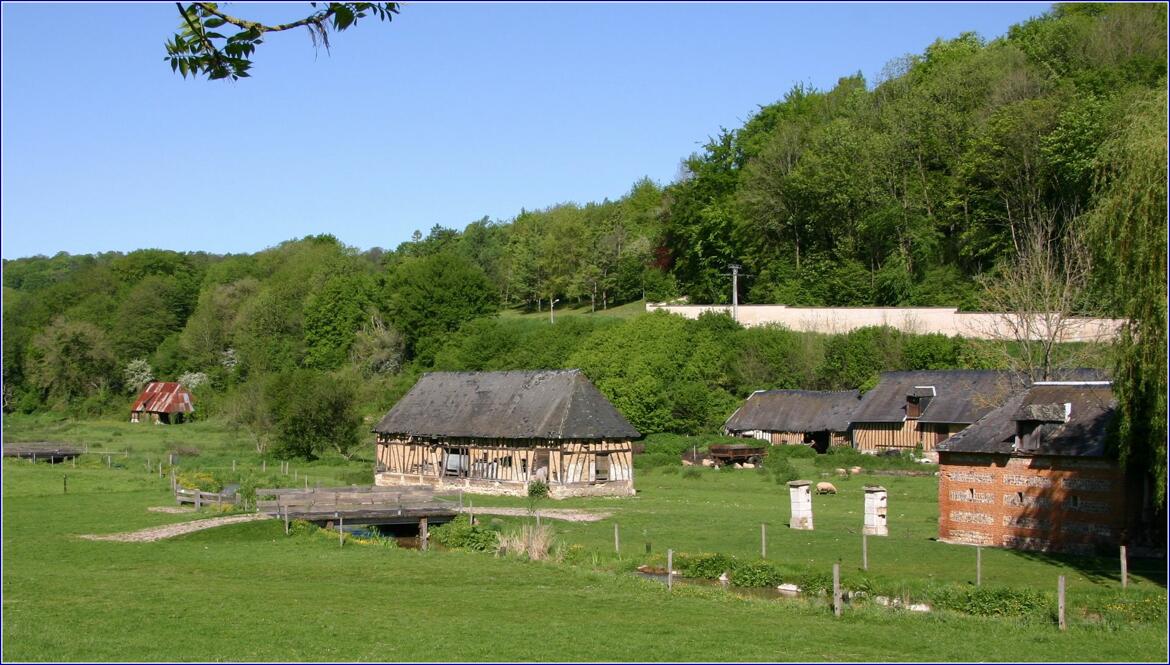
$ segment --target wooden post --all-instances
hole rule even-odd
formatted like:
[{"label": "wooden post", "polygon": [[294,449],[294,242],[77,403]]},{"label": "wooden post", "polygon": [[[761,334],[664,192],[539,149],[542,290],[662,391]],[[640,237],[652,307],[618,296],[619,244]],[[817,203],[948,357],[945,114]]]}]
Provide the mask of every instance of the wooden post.
[{"label": "wooden post", "polygon": [[615,554],[620,558],[620,544],[619,525],[615,521],[614,526],[614,540]]},{"label": "wooden post", "polygon": [[63,474],[63,494],[67,494],[67,474]]},{"label": "wooden post", "polygon": [[461,489],[460,488],[458,496],[459,504],[459,509],[461,513],[463,509],[463,490]]},{"label": "wooden post", "polygon": [[667,569],[667,581],[668,591],[672,590],[673,570],[673,550],[668,548]]},{"label": "wooden post", "polygon": [[840,585],[840,565],[836,562],[833,566],[833,599],[832,597],[834,615],[838,617],[841,616],[841,601],[842,603]]},{"label": "wooden post", "polygon": [[195,497],[195,510],[198,512],[201,508],[201,492],[197,487],[194,491]]},{"label": "wooden post", "polygon": [[981,546],[977,545],[976,548],[976,586],[981,586]]},{"label": "wooden post", "polygon": [[427,551],[429,538],[428,527],[428,519],[424,516],[419,520],[420,548],[423,551]]},{"label": "wooden post", "polygon": [[288,509],[288,505],[284,505],[284,518],[285,532],[286,536],[290,534],[290,529]]},{"label": "wooden post", "polygon": [[[112,456],[108,455],[107,456],[107,466],[112,469]],[[34,457],[34,463],[35,461],[35,455]]]},{"label": "wooden post", "polygon": [[469,524],[473,526],[475,522],[474,520],[473,503],[469,498],[468,506]]},{"label": "wooden post", "polygon": [[72,459],[72,467],[75,468],[76,468],[76,460],[77,458],[75,454],[71,459]]},{"label": "wooden post", "polygon": [[235,472],[236,472],[236,461],[237,460],[233,459],[232,466],[232,471]]},{"label": "wooden post", "polygon": [[262,460],[262,472],[266,472],[266,460]]},{"label": "wooden post", "polygon": [[868,571],[868,562],[867,539],[867,535],[863,530],[862,537],[862,563],[863,571]]},{"label": "wooden post", "polygon": [[1065,614],[1065,577],[1062,575],[1058,577],[1058,621],[1059,629],[1063,631],[1067,629]]},{"label": "wooden post", "polygon": [[1120,548],[1121,576],[1121,584],[1123,589],[1126,589],[1128,585],[1128,572],[1127,549],[1126,545],[1121,545]]},{"label": "wooden post", "polygon": [[338,516],[339,522],[338,530],[339,532],[339,547],[343,547],[344,543],[344,517],[339,515],[339,512],[334,514]]},{"label": "wooden post", "polygon": [[162,464],[160,461],[158,464],[158,474],[159,478],[163,478],[163,473]]},{"label": "wooden post", "polygon": [[766,527],[765,523],[761,523],[761,558],[764,559],[766,558]]}]

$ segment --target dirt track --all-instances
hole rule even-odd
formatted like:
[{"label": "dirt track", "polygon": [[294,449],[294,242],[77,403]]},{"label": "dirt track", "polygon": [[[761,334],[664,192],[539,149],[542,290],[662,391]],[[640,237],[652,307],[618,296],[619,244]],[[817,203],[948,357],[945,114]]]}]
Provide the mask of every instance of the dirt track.
[{"label": "dirt track", "polygon": [[237,515],[206,519],[148,528],[133,532],[99,535],[88,534],[79,536],[87,540],[128,542],[149,542],[173,537],[220,526],[266,519],[271,519],[268,515],[260,513]]},{"label": "dirt track", "polygon": [[[614,513],[607,511],[593,512],[581,510],[563,509],[540,509],[538,514],[543,518],[577,522],[597,522],[609,517]],[[472,509],[464,508],[461,512],[471,512],[477,515],[526,516],[530,513],[524,508],[506,508],[476,507]]]}]

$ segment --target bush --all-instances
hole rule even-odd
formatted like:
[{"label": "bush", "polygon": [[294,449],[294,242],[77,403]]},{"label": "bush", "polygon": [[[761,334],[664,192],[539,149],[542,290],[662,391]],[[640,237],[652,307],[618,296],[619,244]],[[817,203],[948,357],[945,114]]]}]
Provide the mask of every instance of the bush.
[{"label": "bush", "polygon": [[766,457],[797,459],[817,458],[817,453],[811,446],[805,445],[785,445],[783,444],[770,447]]},{"label": "bush", "polygon": [[687,467],[682,473],[682,478],[693,479],[700,479],[703,474],[698,468],[694,467]]},{"label": "bush", "polygon": [[223,487],[223,483],[210,473],[198,471],[192,471],[178,474],[177,481],[179,486],[185,489],[198,489],[205,492],[217,492],[221,491]]},{"label": "bush", "polygon": [[633,456],[633,464],[635,469],[650,469],[660,467],[678,466],[681,462],[679,454],[659,452],[638,454]]},{"label": "bush", "polygon": [[681,470],[681,466],[666,466],[661,468],[661,472],[665,475],[678,475]]},{"label": "bush", "polygon": [[430,536],[438,543],[450,549],[464,549],[476,551],[493,551],[497,549],[498,543],[497,532],[479,525],[470,525],[468,517],[460,515],[452,521],[430,530]]},{"label": "bush", "polygon": [[703,553],[695,555],[681,554],[675,557],[675,566],[685,577],[704,579],[718,579],[725,571],[729,572],[734,570],[738,564],[737,560],[732,556],[715,553]]},{"label": "bush", "polygon": [[1044,594],[1035,590],[1024,588],[982,586],[978,587],[962,587],[950,585],[934,587],[927,590],[927,595],[931,603],[936,607],[978,616],[1020,616],[1043,613],[1050,605]]},{"label": "bush", "polygon": [[548,484],[540,480],[534,480],[529,483],[527,496],[531,499],[541,499],[549,497],[549,489]]},{"label": "bush", "polygon": [[771,472],[774,479],[777,484],[782,484],[799,479],[799,473],[791,463],[787,459],[783,459],[771,466]]},{"label": "bush", "polygon": [[804,594],[809,595],[813,595],[823,593],[828,593],[832,587],[832,574],[824,572],[810,572],[800,575],[796,583]]},{"label": "bush", "polygon": [[781,583],[782,577],[779,570],[771,563],[764,561],[745,563],[738,566],[731,572],[731,583],[737,586],[746,587],[768,587],[775,586]]}]

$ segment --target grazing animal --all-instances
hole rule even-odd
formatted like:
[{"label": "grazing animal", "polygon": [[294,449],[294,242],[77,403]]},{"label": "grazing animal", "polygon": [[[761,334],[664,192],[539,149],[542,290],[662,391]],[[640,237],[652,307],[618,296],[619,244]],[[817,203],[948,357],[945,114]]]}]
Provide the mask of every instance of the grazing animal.
[{"label": "grazing animal", "polygon": [[846,469],[842,468],[838,468],[836,469],[835,470],[836,474],[840,476],[844,476],[848,474],[847,473]]},{"label": "grazing animal", "polygon": [[856,475],[862,473],[862,467],[858,466],[854,466],[850,468],[850,474],[852,475]]},{"label": "grazing animal", "polygon": [[827,482],[818,482],[816,488],[817,494],[836,494],[837,490],[835,486],[831,483]]}]

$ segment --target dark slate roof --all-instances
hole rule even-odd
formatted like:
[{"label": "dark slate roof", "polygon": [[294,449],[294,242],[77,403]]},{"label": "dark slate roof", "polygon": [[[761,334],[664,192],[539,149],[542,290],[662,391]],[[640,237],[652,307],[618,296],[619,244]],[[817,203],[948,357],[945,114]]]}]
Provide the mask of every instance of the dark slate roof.
[{"label": "dark slate roof", "polygon": [[935,394],[918,420],[923,423],[972,423],[1000,404],[1021,384],[1012,372],[997,370],[930,370],[926,371],[909,371],[883,372],[877,385],[865,395],[852,418],[852,422],[902,422],[906,418],[906,396],[930,394],[920,388],[933,385]]},{"label": "dark slate roof", "polygon": [[[1055,385],[1038,383],[1032,387],[1018,391],[1000,407],[992,411],[972,425],[938,445],[938,451],[977,453],[1104,457],[1107,428],[1116,408],[1116,402],[1110,385],[1085,383],[1072,385]],[[1047,412],[1050,405],[1060,405],[1061,423],[1044,422],[1038,450],[1015,451],[1013,446],[1019,420],[1031,420],[1032,407],[1041,407]],[[1072,404],[1068,421],[1064,422],[1064,403]]]},{"label": "dark slate roof", "polygon": [[813,432],[825,430],[840,432],[847,431],[852,413],[860,403],[860,394],[858,390],[830,392],[794,390],[755,391],[746,401],[726,422],[724,428],[729,431],[759,430],[777,432]]},{"label": "dark slate roof", "polygon": [[591,383],[579,369],[559,370],[487,372],[438,372],[425,374],[415,385],[378,423],[374,431],[382,434],[428,438],[458,437],[520,439],[639,439],[640,434]]}]

